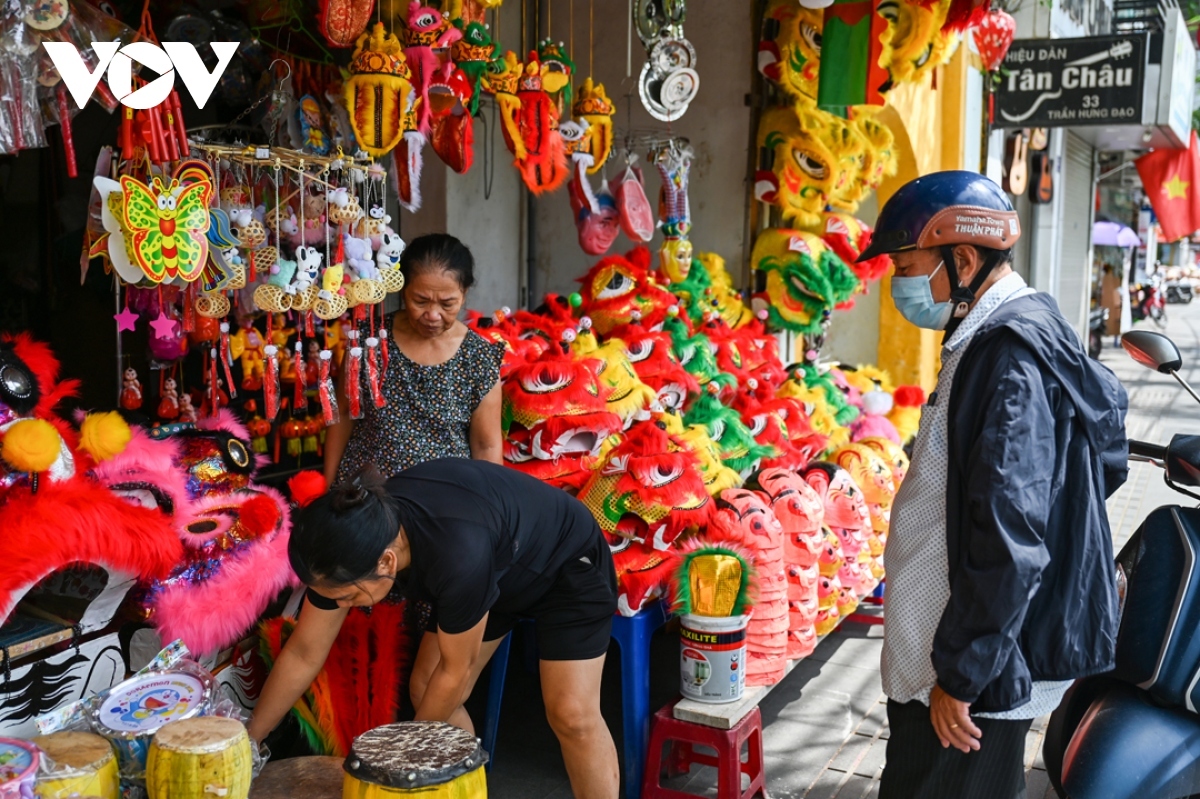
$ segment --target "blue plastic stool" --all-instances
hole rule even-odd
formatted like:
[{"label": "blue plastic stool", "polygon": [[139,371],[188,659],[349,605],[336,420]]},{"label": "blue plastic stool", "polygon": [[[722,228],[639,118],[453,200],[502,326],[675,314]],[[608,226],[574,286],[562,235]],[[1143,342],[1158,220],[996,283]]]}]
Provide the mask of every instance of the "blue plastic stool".
[{"label": "blue plastic stool", "polygon": [[[625,764],[626,796],[630,799],[640,799],[649,733],[650,711],[649,645],[652,635],[665,624],[669,616],[663,603],[655,602],[633,617],[614,616],[612,638],[618,645],[621,667],[622,711]],[[508,658],[511,647],[510,634],[493,655],[483,730],[483,747],[490,755],[488,769],[495,761],[495,745]]]}]

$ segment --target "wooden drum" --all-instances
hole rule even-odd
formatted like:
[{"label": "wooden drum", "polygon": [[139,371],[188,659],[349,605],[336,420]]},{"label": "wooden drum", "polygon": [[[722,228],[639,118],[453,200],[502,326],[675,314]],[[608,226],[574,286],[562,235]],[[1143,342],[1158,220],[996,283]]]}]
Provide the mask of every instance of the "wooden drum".
[{"label": "wooden drum", "polygon": [[488,757],[472,734],[443,722],[406,722],[381,726],[369,731],[355,739],[344,765],[343,799],[377,799],[418,796],[422,799],[486,799],[487,792],[484,766]]},{"label": "wooden drum", "polygon": [[53,766],[46,771],[45,765],[35,784],[35,795],[41,799],[63,799],[78,796],[100,799],[118,799],[120,795],[120,779],[117,760],[112,744],[104,738],[93,733],[65,731],[31,739]]},{"label": "wooden drum", "polygon": [[248,799],[341,799],[343,779],[342,758],[332,757],[310,756],[284,759],[267,763],[262,772],[254,781]]},{"label": "wooden drum", "polygon": [[170,723],[158,731],[150,745],[146,771],[146,780],[149,799],[247,799],[252,775],[251,743],[243,724],[233,719],[212,716],[196,718]]}]

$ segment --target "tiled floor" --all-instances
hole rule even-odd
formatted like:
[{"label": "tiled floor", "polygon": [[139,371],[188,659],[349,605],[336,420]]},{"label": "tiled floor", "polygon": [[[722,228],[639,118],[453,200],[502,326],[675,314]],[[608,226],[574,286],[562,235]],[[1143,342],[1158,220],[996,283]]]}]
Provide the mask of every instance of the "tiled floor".
[{"label": "tiled floor", "polygon": [[[888,733],[879,669],[882,627],[847,623],[828,638],[761,702],[767,787],[772,799],[867,799],[877,795]],[[510,669],[495,764],[489,780],[489,794],[496,799],[564,799],[571,796],[556,743],[544,719],[535,676],[518,667]],[[1175,432],[1200,433],[1200,407],[1171,378],[1140,367],[1108,340],[1101,360],[1119,376],[1131,395],[1127,429],[1131,437],[1165,444]],[[1128,482],[1108,502],[1115,546],[1120,548],[1152,508],[1178,502],[1177,495],[1164,485],[1160,469],[1149,465],[1132,463]],[[1200,304],[1169,307],[1168,333],[1179,346],[1184,358],[1183,376],[1200,384]],[[652,648],[652,707],[660,707],[677,693],[677,643],[672,636],[658,635]],[[1045,719],[1035,722],[1028,737],[1026,758],[1028,799],[1055,799],[1040,758]],[[604,713],[620,742],[619,676],[609,662],[602,697]],[[704,796],[715,796],[714,770],[702,768],[669,783]],[[473,717],[481,719],[482,695],[472,698]]]}]

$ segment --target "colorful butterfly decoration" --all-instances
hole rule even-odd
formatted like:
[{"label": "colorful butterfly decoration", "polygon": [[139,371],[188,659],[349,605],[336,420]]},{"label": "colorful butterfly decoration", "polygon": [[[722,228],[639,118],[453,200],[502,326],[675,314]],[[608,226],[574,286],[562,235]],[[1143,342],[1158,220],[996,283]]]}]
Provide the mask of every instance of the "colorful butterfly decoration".
[{"label": "colorful butterfly decoration", "polygon": [[177,278],[184,282],[192,282],[200,277],[208,260],[208,241],[206,235],[211,223],[209,210],[213,194],[212,172],[206,164],[196,161],[181,162],[168,184],[155,175],[148,185],[130,176],[122,176],[119,181],[98,177],[93,180],[104,201],[103,223],[107,233],[93,244],[93,254],[106,253],[121,277],[132,284],[143,279],[156,284]]}]

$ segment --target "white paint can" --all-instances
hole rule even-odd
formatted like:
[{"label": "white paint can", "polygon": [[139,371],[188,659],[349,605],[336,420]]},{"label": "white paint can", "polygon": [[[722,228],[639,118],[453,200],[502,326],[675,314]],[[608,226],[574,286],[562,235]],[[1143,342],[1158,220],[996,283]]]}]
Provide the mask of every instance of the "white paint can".
[{"label": "white paint can", "polygon": [[742,697],[745,683],[747,615],[724,617],[711,617],[686,614],[681,617],[681,649],[680,654],[681,692],[685,698],[711,703],[722,703],[736,701]]}]

